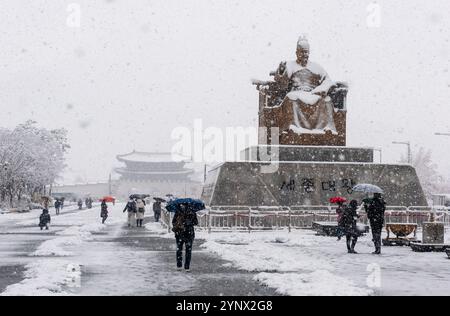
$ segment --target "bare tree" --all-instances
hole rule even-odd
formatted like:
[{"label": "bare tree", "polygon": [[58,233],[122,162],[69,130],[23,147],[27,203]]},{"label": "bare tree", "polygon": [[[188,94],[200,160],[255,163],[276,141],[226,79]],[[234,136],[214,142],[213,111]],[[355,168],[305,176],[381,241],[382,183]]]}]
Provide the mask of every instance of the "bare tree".
[{"label": "bare tree", "polygon": [[[438,166],[433,162],[432,157],[432,152],[422,147],[420,147],[418,151],[412,153],[412,164],[415,168],[421,184],[427,199],[431,199],[433,194],[435,194],[439,189],[443,181],[442,177],[438,174]],[[407,157],[402,157],[400,162],[407,163],[408,161]]]}]

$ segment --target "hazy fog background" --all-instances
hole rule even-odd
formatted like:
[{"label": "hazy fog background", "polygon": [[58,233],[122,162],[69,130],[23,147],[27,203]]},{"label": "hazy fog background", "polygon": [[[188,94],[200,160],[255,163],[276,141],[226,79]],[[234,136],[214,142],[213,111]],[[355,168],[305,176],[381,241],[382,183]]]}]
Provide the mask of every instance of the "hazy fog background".
[{"label": "hazy fog background", "polygon": [[[203,118],[205,127],[257,126],[257,93],[250,83],[251,78],[266,79],[279,62],[294,57],[296,40],[300,33],[307,33],[312,47],[311,59],[322,65],[334,80],[347,81],[350,85],[348,104],[348,145],[383,147],[384,161],[396,163],[406,151],[406,147],[390,144],[395,140],[410,140],[416,149],[420,146],[432,149],[434,158],[444,176],[450,177],[450,137],[433,136],[435,132],[450,132],[450,110],[448,101],[450,96],[450,5],[448,1],[377,1],[381,9],[381,25],[377,27],[367,23],[371,1],[357,0],[328,1],[272,0],[168,0],[89,0],[84,1],[2,0],[0,6],[0,126],[11,127],[30,118],[49,128],[66,127],[69,131],[72,148],[70,152],[64,182],[106,180],[111,169],[116,164],[115,155],[132,151],[169,151],[171,147],[170,132],[176,126],[191,126],[195,118]],[[70,27],[68,5],[77,2],[81,9],[81,27]]]}]

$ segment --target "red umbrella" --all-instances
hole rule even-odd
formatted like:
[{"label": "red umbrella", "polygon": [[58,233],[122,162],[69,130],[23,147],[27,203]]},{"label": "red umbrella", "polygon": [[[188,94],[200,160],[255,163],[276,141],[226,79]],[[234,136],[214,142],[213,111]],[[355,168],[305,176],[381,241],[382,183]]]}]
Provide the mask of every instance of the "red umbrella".
[{"label": "red umbrella", "polygon": [[348,200],[346,198],[342,197],[334,197],[330,199],[330,203],[335,204],[340,203],[344,203]]},{"label": "red umbrella", "polygon": [[103,197],[100,201],[104,201],[108,203],[109,201],[109,203],[113,203],[115,202],[115,198],[111,196],[107,196]]}]

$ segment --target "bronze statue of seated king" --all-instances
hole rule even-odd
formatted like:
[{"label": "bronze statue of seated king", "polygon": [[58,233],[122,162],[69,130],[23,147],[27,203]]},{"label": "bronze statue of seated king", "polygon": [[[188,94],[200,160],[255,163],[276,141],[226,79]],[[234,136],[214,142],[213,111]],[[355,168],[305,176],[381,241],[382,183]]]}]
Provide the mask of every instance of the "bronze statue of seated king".
[{"label": "bronze statue of seated king", "polygon": [[[296,61],[282,62],[276,71],[272,72],[273,81],[265,82],[258,81],[254,82],[260,94],[259,125],[268,129],[279,128],[279,135],[273,135],[268,131],[266,144],[321,146],[346,146],[346,97],[348,88],[345,83],[332,81],[324,69],[318,64],[309,61],[310,48],[306,37],[300,37],[297,46],[297,57]],[[273,136],[278,136],[278,142],[274,141]]]}]

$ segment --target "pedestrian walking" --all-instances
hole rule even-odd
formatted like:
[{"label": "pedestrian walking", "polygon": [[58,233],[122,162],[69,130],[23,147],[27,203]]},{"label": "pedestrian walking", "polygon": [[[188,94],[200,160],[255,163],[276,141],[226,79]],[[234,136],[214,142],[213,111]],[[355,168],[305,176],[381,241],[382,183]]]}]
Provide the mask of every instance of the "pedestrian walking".
[{"label": "pedestrian walking", "polygon": [[175,233],[175,237],[177,246],[176,255],[177,267],[180,271],[183,266],[183,246],[185,246],[185,257],[184,268],[186,272],[190,272],[190,265],[192,256],[192,252],[193,242],[195,238],[195,230],[194,226],[198,225],[198,220],[195,212],[190,209],[186,204],[180,204],[180,210],[175,213],[172,223],[173,225],[172,231]]},{"label": "pedestrian walking", "polygon": [[143,222],[145,214],[145,205],[146,207],[145,201],[141,199],[137,199],[136,202],[137,213],[136,214],[136,223],[137,227],[143,227]]},{"label": "pedestrian walking", "polygon": [[51,221],[51,217],[49,213],[48,209],[43,209],[42,213],[40,216],[39,220],[39,224],[40,230],[43,230],[45,226],[46,231],[47,230],[49,229],[49,225]]},{"label": "pedestrian walking", "polygon": [[78,202],[77,202],[79,210],[82,210],[83,204],[83,203],[82,199],[78,199]]},{"label": "pedestrian walking", "polygon": [[127,212],[128,216],[128,227],[134,227],[134,225],[136,221],[136,212],[137,214],[136,204],[134,200],[132,199],[130,199],[127,203],[123,211],[123,213]]},{"label": "pedestrian walking", "polygon": [[102,223],[103,225],[108,217],[108,208],[107,204],[105,200],[103,200],[101,204],[101,214],[100,214],[102,219]]},{"label": "pedestrian walking", "polygon": [[54,206],[56,211],[56,215],[59,215],[60,214],[61,204],[60,200],[58,199],[56,199],[54,203]]},{"label": "pedestrian walking", "polygon": [[162,207],[161,206],[161,201],[157,201],[153,203],[153,209],[155,222],[159,222],[159,220],[161,216]]},{"label": "pedestrian walking", "polygon": [[91,209],[92,207],[93,201],[91,197],[89,197],[85,199],[85,204],[88,209]]},{"label": "pedestrian walking", "polygon": [[382,197],[381,193],[374,193],[374,197],[365,204],[365,208],[370,224],[372,232],[373,240],[372,238],[376,250],[372,253],[377,255],[381,254],[381,238],[382,230],[384,226],[384,219],[386,207],[386,203]]},{"label": "pedestrian walking", "polygon": [[347,207],[344,203],[344,201],[339,201],[337,204],[338,206],[336,210],[338,227],[337,229],[337,233],[338,241],[340,241],[343,235],[344,236],[345,235],[342,220],[344,212]]},{"label": "pedestrian walking", "polygon": [[357,243],[358,238],[361,234],[357,227],[357,219],[360,217],[357,213],[358,206],[358,202],[356,200],[352,200],[347,208],[346,207],[342,214],[341,224],[343,229],[343,232],[346,237],[346,242],[348,253],[353,254],[357,254],[355,247]]}]

